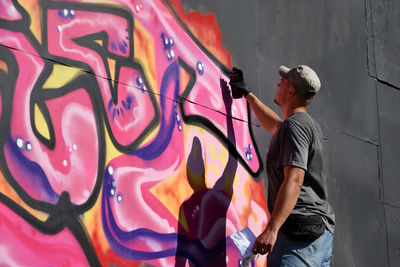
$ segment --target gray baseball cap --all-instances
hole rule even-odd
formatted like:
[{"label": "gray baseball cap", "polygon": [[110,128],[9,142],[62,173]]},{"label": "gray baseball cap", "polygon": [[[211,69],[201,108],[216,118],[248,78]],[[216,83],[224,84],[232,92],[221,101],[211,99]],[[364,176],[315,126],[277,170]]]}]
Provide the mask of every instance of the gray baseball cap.
[{"label": "gray baseball cap", "polygon": [[321,86],[321,83],[316,73],[309,67],[305,65],[300,65],[291,69],[285,66],[280,66],[279,70],[279,74],[284,78],[288,79],[298,93],[306,99],[312,98],[319,90]]}]

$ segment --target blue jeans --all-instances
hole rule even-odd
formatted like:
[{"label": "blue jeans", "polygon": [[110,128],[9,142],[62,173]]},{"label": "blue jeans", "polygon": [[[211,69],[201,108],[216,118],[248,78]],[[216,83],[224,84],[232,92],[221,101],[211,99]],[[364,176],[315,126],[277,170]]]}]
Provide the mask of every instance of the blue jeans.
[{"label": "blue jeans", "polygon": [[330,261],[332,256],[333,238],[333,234],[325,229],[324,234],[314,241],[308,242],[301,242],[292,240],[280,231],[276,242],[273,248],[273,252],[268,255],[267,260],[267,267],[296,267],[300,266],[317,267],[321,266],[326,267],[330,266]]}]

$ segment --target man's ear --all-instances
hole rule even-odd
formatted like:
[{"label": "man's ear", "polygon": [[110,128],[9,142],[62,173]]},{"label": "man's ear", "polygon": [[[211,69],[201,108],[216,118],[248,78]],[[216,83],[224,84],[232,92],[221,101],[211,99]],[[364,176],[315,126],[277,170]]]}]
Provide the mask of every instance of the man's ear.
[{"label": "man's ear", "polygon": [[296,91],[292,85],[290,85],[289,90],[288,94],[289,92],[289,96],[294,96],[296,93]]}]

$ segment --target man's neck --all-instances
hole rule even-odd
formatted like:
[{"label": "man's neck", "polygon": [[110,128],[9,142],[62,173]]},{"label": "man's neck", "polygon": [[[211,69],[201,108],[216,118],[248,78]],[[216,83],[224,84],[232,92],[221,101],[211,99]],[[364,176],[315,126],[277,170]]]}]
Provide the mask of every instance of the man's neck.
[{"label": "man's neck", "polygon": [[282,109],[282,113],[284,117],[284,119],[286,119],[294,113],[298,112],[307,113],[307,108],[305,107],[289,107],[285,109]]}]

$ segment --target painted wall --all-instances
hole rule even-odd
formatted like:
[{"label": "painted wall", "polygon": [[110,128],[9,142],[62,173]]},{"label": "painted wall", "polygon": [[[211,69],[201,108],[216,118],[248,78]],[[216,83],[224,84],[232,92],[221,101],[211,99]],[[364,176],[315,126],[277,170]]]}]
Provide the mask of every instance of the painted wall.
[{"label": "painted wall", "polygon": [[[321,125],[327,139],[326,150],[329,196],[337,217],[332,266],[400,266],[400,260],[400,170],[398,162],[400,123],[400,70],[398,49],[400,45],[400,2],[396,0],[229,0],[229,10],[226,1],[205,0],[157,1],[58,1],[0,0],[0,262],[9,265],[103,265],[107,266],[144,265],[168,266],[174,263],[177,245],[180,255],[199,262],[215,251],[228,257],[228,266],[237,265],[240,257],[230,238],[220,238],[247,228],[258,234],[267,222],[266,203],[260,182],[266,179],[262,166],[270,136],[253,121],[245,103],[234,99],[232,107],[223,94],[227,71],[233,65],[243,68],[247,84],[261,99],[279,113],[279,109],[272,101],[279,78],[277,70],[280,65],[308,64],[317,70],[322,82],[322,89],[310,107],[310,113]],[[200,214],[215,215],[210,222],[199,221]],[[197,236],[201,242],[192,242],[186,237]],[[266,258],[260,258],[257,264],[262,266]],[[216,249],[199,250],[202,245]],[[216,262],[224,257],[214,257]]]},{"label": "painted wall", "polygon": [[[279,114],[279,107],[272,103],[280,77],[277,71],[280,65],[295,66],[302,63],[312,66],[321,78],[322,87],[310,107],[309,113],[321,124],[326,139],[326,149],[329,198],[336,213],[336,223],[333,257],[331,266],[350,267],[400,266],[400,169],[399,165],[400,107],[400,0],[230,0],[228,12],[225,1],[205,0],[181,0],[186,11],[199,10],[202,14],[212,13],[216,16],[222,36],[223,45],[230,51],[232,64],[244,70],[246,82],[256,95]],[[270,137],[262,128],[254,127],[254,135],[263,158]],[[263,171],[260,179],[266,179]]]},{"label": "painted wall", "polygon": [[[268,218],[260,174],[263,168],[253,136],[248,106],[244,100],[230,100],[227,73],[231,65],[229,52],[222,47],[219,31],[214,14],[202,15],[198,12],[186,13],[178,1],[117,0],[113,1],[78,1],[0,0],[0,256],[1,265],[18,266],[30,265],[83,266],[136,266],[141,265],[172,266],[176,258],[183,263],[188,259],[199,264],[212,262],[217,265],[237,266],[242,258],[230,235],[248,228],[258,235],[265,226]],[[255,264],[265,265],[265,258],[261,257]]]}]

